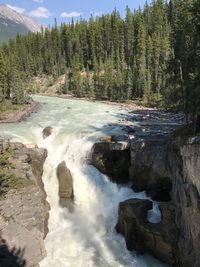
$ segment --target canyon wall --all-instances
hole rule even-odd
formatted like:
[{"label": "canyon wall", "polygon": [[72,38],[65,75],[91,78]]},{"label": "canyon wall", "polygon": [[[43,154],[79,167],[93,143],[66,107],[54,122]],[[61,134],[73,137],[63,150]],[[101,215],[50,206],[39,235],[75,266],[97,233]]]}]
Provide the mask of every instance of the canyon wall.
[{"label": "canyon wall", "polygon": [[[119,149],[119,142],[110,142],[106,145],[100,142],[94,145],[92,164],[100,170],[109,175],[112,173],[111,179],[116,182],[121,181],[120,177],[126,176],[125,183],[127,180],[132,183],[132,188],[137,192],[145,190],[148,196],[152,199],[158,201],[161,213],[161,222],[157,223],[150,223],[147,219],[148,212],[152,207],[152,201],[132,199],[122,202],[119,206],[119,215],[116,230],[120,233],[124,235],[128,250],[135,250],[144,253],[148,252],[161,260],[174,266],[185,267],[196,267],[200,266],[199,248],[200,246],[200,155],[200,137],[177,137],[175,138],[163,136],[160,137],[148,136],[145,138],[139,138],[128,142],[124,149]],[[118,163],[122,157],[122,162],[129,163],[129,174],[127,178],[124,168],[125,164],[113,166],[114,170],[122,166],[118,174],[112,172],[112,166],[106,163],[107,159],[112,159],[116,153],[117,147]],[[124,159],[128,149],[130,156],[130,161],[128,156]],[[106,148],[102,153],[102,147]]]},{"label": "canyon wall", "polygon": [[20,143],[12,143],[7,140],[0,139],[0,184],[1,182],[0,191],[0,250],[1,248],[0,263],[1,266],[26,266],[28,267],[39,266],[38,264],[46,255],[46,251],[44,245],[44,239],[48,231],[48,219],[50,207],[46,200],[46,194],[44,190],[44,186],[42,181],[43,165],[47,155],[46,149],[38,148],[34,146],[26,146]]}]

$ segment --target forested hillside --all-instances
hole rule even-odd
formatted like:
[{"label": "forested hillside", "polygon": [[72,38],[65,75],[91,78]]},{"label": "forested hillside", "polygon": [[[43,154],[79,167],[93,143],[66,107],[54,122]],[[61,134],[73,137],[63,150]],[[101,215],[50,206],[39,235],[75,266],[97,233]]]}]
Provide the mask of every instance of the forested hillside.
[{"label": "forested hillside", "polygon": [[8,44],[3,44],[0,50],[0,100],[3,101],[11,96],[13,103],[23,102],[26,91],[30,90],[29,82],[32,77],[44,74],[52,74],[56,80],[61,74],[65,74],[65,83],[60,88],[60,93],[72,93],[77,96],[95,97],[97,99],[119,100],[140,99],[160,105],[179,108],[195,115],[200,112],[200,0],[172,0],[167,3],[163,0],[155,0],[151,4],[147,4],[141,9],[132,12],[127,6],[126,16],[123,20],[116,9],[110,14],[95,18],[91,16],[89,21],[82,20],[59,26],[55,23],[52,29],[46,29],[40,33],[30,33],[26,36],[17,36],[15,40],[10,40]]}]

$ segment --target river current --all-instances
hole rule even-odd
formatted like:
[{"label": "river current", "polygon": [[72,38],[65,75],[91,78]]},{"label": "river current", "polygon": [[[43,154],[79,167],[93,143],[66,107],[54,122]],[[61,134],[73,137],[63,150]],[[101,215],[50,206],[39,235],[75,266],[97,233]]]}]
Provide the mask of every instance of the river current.
[{"label": "river current", "polygon": [[[0,124],[0,135],[15,141],[21,142],[27,144],[36,144],[40,147],[45,147],[48,151],[48,156],[45,162],[44,167],[43,179],[47,196],[47,200],[51,206],[49,222],[49,232],[45,240],[45,244],[47,252],[47,257],[40,263],[40,267],[165,267],[167,266],[147,255],[139,255],[126,249],[124,238],[120,235],[116,233],[114,229],[117,221],[118,202],[131,198],[147,198],[144,192],[137,194],[130,189],[128,185],[119,186],[109,181],[109,179],[92,166],[88,164],[88,161],[93,144],[101,136],[108,134],[119,134],[122,129],[118,126],[119,118],[127,112],[116,106],[79,100],[69,100],[53,97],[49,97],[35,96],[34,99],[42,104],[38,112],[34,114],[24,122],[11,124]],[[72,172],[75,200],[75,209],[73,213],[69,213],[68,210],[59,206],[58,189],[58,183],[56,175],[56,166],[65,159],[68,168]],[[52,126],[54,134],[43,140],[42,131],[45,126]],[[154,209],[149,216],[150,220],[155,221],[159,218],[159,213],[155,204]]]}]

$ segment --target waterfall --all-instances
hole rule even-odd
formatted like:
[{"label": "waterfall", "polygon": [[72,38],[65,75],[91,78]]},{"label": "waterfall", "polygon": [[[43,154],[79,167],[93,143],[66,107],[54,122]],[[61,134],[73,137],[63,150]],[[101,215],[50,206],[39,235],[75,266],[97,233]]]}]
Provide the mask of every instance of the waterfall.
[{"label": "waterfall", "polygon": [[[165,265],[147,255],[143,256],[128,251],[123,237],[115,232],[115,227],[117,219],[118,206],[119,202],[130,198],[146,198],[145,192],[135,193],[130,189],[128,185],[119,186],[111,182],[108,178],[88,163],[92,147],[98,136],[100,136],[106,133],[111,134],[120,131],[118,120],[120,114],[126,112],[116,107],[98,103],[93,103],[74,100],[68,100],[46,97],[36,97],[38,101],[45,103],[38,114],[34,114],[30,119],[20,124],[8,125],[3,125],[0,132],[5,136],[9,136],[13,141],[21,141],[25,143],[37,143],[39,147],[45,147],[48,151],[48,156],[45,162],[44,167],[43,179],[47,195],[47,199],[51,206],[49,222],[49,232],[45,240],[45,244],[47,252],[47,257],[40,263],[40,267],[134,267],[164,267]],[[59,207],[58,188],[58,181],[56,175],[56,169],[58,164],[65,159],[67,167],[70,169],[73,179],[75,201],[75,208],[72,214],[65,208]],[[44,140],[41,133],[44,126],[53,126],[53,134]],[[149,215],[149,219],[154,222],[157,220],[158,208],[155,204],[154,208]],[[112,124],[111,127],[103,127],[109,123]]]}]

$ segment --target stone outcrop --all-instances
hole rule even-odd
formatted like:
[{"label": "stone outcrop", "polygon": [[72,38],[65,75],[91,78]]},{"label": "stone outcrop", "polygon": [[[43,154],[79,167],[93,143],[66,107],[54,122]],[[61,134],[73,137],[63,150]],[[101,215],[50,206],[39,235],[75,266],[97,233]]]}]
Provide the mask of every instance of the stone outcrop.
[{"label": "stone outcrop", "polygon": [[165,137],[160,138],[148,137],[147,139],[131,143],[131,164],[129,170],[129,178],[132,183],[134,191],[138,192],[145,190],[150,197],[155,200],[166,201],[170,200],[170,192],[172,188],[172,182],[170,170],[168,164],[164,164],[168,161],[168,154],[169,140]]},{"label": "stone outcrop", "polygon": [[[23,251],[23,258],[26,263],[26,267],[40,266],[37,264],[46,256],[46,252],[43,240],[48,232],[48,217],[49,205],[46,200],[46,194],[44,190],[44,186],[42,180],[43,164],[47,155],[46,149],[38,148],[28,148],[24,145],[20,143],[13,143],[0,139],[0,155],[2,160],[0,163],[4,165],[1,166],[1,177],[9,177],[3,180],[5,184],[1,184],[1,188],[5,186],[6,191],[1,190],[0,202],[0,238],[2,241],[0,245],[0,249],[5,247],[5,242],[10,251]],[[10,262],[11,258],[1,254],[0,262],[0,266],[13,266]],[[11,178],[10,184],[5,180]]]},{"label": "stone outcrop", "polygon": [[119,208],[118,222],[116,226],[116,231],[124,235],[127,247],[130,250],[136,250],[141,253],[145,253],[148,252],[155,256],[159,259],[168,263],[173,264],[174,262],[174,249],[173,245],[177,239],[177,233],[175,229],[174,223],[169,225],[167,215],[163,216],[161,223],[156,224],[150,223],[147,219],[147,214],[148,210],[152,209],[152,202],[148,200],[135,199],[131,199],[120,203]]},{"label": "stone outcrop", "polygon": [[[131,155],[130,178],[133,182],[133,188],[137,188],[137,190],[146,190],[153,196],[162,200],[161,192],[169,193],[169,199],[166,198],[166,194],[164,194],[164,200],[169,202],[160,203],[160,208],[162,216],[162,222],[158,224],[151,224],[145,220],[137,221],[134,216],[137,212],[137,208],[134,202],[121,203],[119,207],[119,220],[117,226],[118,231],[125,235],[128,249],[135,249],[141,252],[149,252],[159,259],[176,266],[187,267],[196,267],[200,266],[199,248],[200,246],[200,185],[199,179],[200,167],[200,137],[192,137],[188,138],[182,137],[173,139],[168,141],[163,139],[160,140],[150,139],[131,144]],[[125,231],[127,216],[129,224]],[[160,253],[160,246],[165,253]],[[141,206],[142,212],[147,211]],[[137,237],[138,243],[133,239]],[[143,246],[143,251],[140,250]]]},{"label": "stone outcrop", "polygon": [[124,235],[128,249],[133,249],[142,253],[146,252],[150,253],[161,260],[178,267],[200,267],[200,256],[199,252],[200,244],[200,145],[200,136],[192,137],[172,137],[165,135],[147,135],[142,138],[138,137],[126,142],[118,141],[112,137],[111,140],[101,142],[94,145],[92,157],[92,164],[103,173],[107,174],[111,180],[118,183],[131,182],[134,190],[139,192],[145,190],[152,199],[159,201],[162,220],[160,223],[153,224],[147,221],[147,210],[150,209],[150,203],[145,200],[130,200],[119,204],[119,217],[117,226],[117,230]]},{"label": "stone outcrop", "polygon": [[43,140],[44,139],[51,135],[53,131],[53,128],[49,126],[47,127],[45,127],[42,132],[43,136]]},{"label": "stone outcrop", "polygon": [[179,265],[185,267],[196,267],[200,266],[200,255],[199,251],[200,245],[200,175],[200,135],[195,137],[185,138],[179,138],[173,141],[171,151],[169,151],[170,155],[170,165],[173,177],[173,185],[171,195],[172,201],[176,204],[175,221],[177,225],[179,231],[179,235],[177,244],[178,248]]},{"label": "stone outcrop", "polygon": [[65,207],[69,209],[69,211],[73,211],[73,179],[70,171],[67,167],[65,161],[63,161],[58,165],[57,170],[57,175],[59,183],[59,195],[60,199],[59,204],[60,202],[61,207]]},{"label": "stone outcrop", "polygon": [[93,148],[91,163],[94,166],[100,171],[105,174],[106,174],[110,177],[112,181],[115,181],[121,183],[127,182],[129,179],[129,173],[128,169],[130,165],[130,155],[129,142],[124,141],[120,142],[116,142],[112,141],[113,142],[104,142],[96,143]]}]

